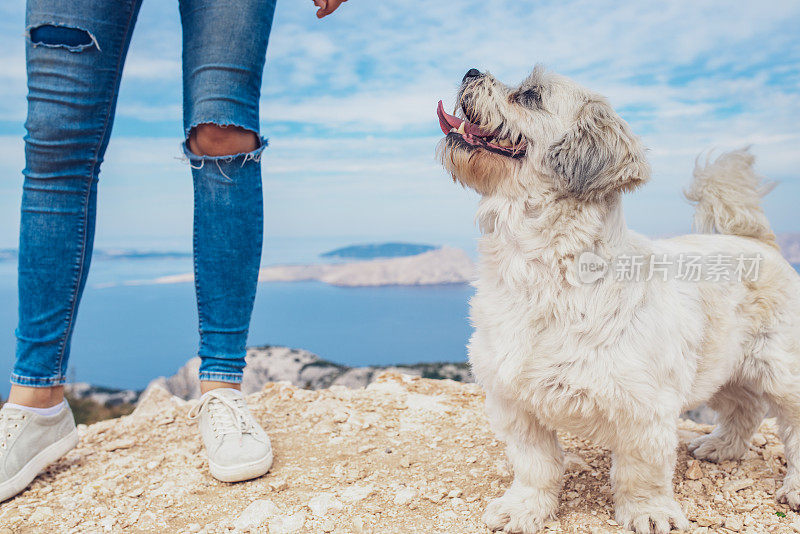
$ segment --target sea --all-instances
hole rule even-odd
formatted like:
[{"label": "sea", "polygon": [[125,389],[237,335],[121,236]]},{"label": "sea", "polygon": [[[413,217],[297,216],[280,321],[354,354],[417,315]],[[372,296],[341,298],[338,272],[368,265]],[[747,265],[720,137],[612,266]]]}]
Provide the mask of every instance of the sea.
[{"label": "sea", "polygon": [[[424,362],[460,362],[466,359],[466,344],[472,331],[468,318],[468,302],[474,290],[469,284],[343,288],[318,282],[259,283],[249,338],[249,345],[280,345],[308,350],[327,360],[350,366],[405,364]],[[71,381],[122,389],[143,389],[154,377],[171,375],[196,353],[198,340],[196,303],[193,283],[143,284],[139,281],[192,272],[192,259],[187,253],[130,253],[101,248],[94,258],[83,300],[80,307],[73,340],[69,376]],[[0,378],[8,376],[13,366],[17,314],[16,261],[0,256]],[[263,265],[321,262],[320,254],[346,242],[311,241],[303,243],[275,240],[266,244]],[[447,244],[460,246],[474,255],[474,242],[452,242]],[[7,379],[1,378],[0,395],[6,397],[9,387]]]},{"label": "sea", "polygon": [[[350,366],[404,364],[440,361],[457,362],[466,360],[466,344],[471,333],[468,317],[468,301],[474,290],[465,284],[412,287],[407,286],[340,288],[317,282],[259,283],[248,345],[280,345],[308,350],[327,360]],[[137,281],[192,272],[192,258],[186,254],[121,253],[102,249],[95,255],[77,319],[71,350],[69,380],[120,389],[143,389],[154,377],[171,375],[196,353],[198,341],[196,304],[193,283],[159,284],[141,284]],[[16,263],[12,258],[0,262],[0,376],[7,377],[13,366],[17,310]],[[267,243],[263,265],[314,262],[332,246],[321,243],[301,247]],[[0,382],[0,395],[6,396],[10,387],[4,377]]]}]

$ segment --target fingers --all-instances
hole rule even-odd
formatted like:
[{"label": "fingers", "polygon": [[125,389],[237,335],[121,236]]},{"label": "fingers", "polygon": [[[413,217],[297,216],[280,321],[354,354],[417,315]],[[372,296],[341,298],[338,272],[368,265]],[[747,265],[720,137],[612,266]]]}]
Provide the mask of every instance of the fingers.
[{"label": "fingers", "polygon": [[326,15],[322,14],[327,8],[327,0],[313,0],[314,5],[318,8],[319,8],[316,13],[317,18],[321,18],[325,16]]},{"label": "fingers", "polygon": [[314,0],[314,4],[319,8],[316,13],[317,18],[322,18],[328,14],[327,10],[328,8],[328,0]]},{"label": "fingers", "polygon": [[314,0],[315,5],[321,8],[317,11],[316,16],[321,19],[330,14],[334,12],[341,4],[348,0]]}]

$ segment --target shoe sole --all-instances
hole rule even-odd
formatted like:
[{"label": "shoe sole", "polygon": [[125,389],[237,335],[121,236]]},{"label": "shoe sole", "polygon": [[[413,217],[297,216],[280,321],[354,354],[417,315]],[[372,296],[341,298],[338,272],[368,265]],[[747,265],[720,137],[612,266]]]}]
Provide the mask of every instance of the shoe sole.
[{"label": "shoe sole", "polygon": [[271,450],[269,453],[262,458],[253,462],[232,466],[224,466],[218,465],[209,460],[209,466],[211,474],[217,479],[223,482],[237,482],[251,479],[259,477],[267,473],[271,467],[273,462],[273,454]]},{"label": "shoe sole", "polygon": [[25,464],[18,473],[5,482],[0,485],[0,502],[6,501],[23,491],[45,468],[59,459],[78,445],[79,437],[76,429],[63,438],[45,448]]}]

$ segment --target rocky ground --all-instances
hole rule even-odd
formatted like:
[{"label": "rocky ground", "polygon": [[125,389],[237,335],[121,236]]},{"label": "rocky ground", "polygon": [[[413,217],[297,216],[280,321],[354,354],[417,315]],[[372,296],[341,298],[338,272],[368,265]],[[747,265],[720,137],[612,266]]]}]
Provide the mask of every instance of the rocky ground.
[{"label": "rocky ground", "polygon": [[[279,346],[248,347],[242,386],[244,393],[254,393],[260,391],[266,383],[287,381],[296,386],[307,389],[321,389],[333,386],[344,386],[350,388],[364,388],[383,372],[394,372],[427,378],[445,378],[463,382],[474,381],[467,362],[457,363],[435,362],[396,366],[374,366],[352,367],[337,364],[323,359],[309,351]],[[200,384],[198,378],[200,358],[196,357],[190,360],[173,375],[167,378],[161,377],[154,380],[151,385],[160,385],[173,394],[186,400],[199,397],[200,393]]]},{"label": "rocky ground", "polygon": [[[172,396],[159,386],[150,389],[132,415],[81,428],[81,445],[38,478],[26,492],[0,506],[0,533],[102,532],[311,533],[487,533],[479,518],[488,501],[501,494],[511,481],[500,443],[493,439],[483,412],[483,395],[476,385],[409,377],[387,372],[363,390],[338,387],[316,391],[301,389],[289,384],[271,383],[247,398],[254,412],[272,436],[277,460],[268,476],[238,484],[220,483],[209,476],[194,425],[185,418],[191,403]],[[680,426],[681,444],[675,483],[677,495],[697,533],[717,532],[776,533],[800,532],[800,516],[774,501],[774,492],[786,469],[783,450],[776,437],[774,421],[767,420],[753,440],[752,447],[743,460],[719,465],[695,461],[687,455],[685,442],[712,428],[685,420]],[[573,437],[561,436],[569,462],[558,518],[546,527],[552,532],[596,533],[623,532],[612,519],[608,451]]]},{"label": "rocky ground", "polygon": [[[306,389],[320,389],[338,385],[354,388],[366,387],[378,374],[389,371],[428,378],[443,378],[465,382],[473,380],[467,363],[432,362],[408,365],[351,367],[330,362],[306,350],[269,345],[248,348],[242,386],[243,391],[248,394],[260,391],[266,383],[286,381]],[[186,400],[199,397],[200,387],[198,376],[200,358],[196,357],[191,359],[172,376],[155,378],[149,386],[159,385],[171,393]],[[131,390],[117,390],[78,383],[67,385],[68,393],[74,398],[89,400],[105,406],[113,406],[118,404],[135,403],[142,392]]]}]

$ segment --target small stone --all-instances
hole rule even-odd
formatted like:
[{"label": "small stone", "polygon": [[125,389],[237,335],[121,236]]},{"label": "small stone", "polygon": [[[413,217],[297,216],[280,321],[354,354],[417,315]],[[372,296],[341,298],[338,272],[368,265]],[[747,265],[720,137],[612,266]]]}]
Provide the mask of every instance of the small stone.
[{"label": "small stone", "polygon": [[697,517],[696,522],[699,526],[704,527],[710,527],[719,524],[720,522],[719,518],[712,516],[702,515]]},{"label": "small stone", "polygon": [[737,480],[732,480],[724,484],[721,489],[730,493],[734,493],[743,489],[751,487],[755,482],[751,479],[741,479]]},{"label": "small stone", "polygon": [[744,503],[738,504],[734,506],[735,511],[739,513],[744,513],[749,512],[755,509],[759,504],[755,502],[746,502]]},{"label": "small stone", "polygon": [[42,522],[47,520],[53,516],[53,512],[52,508],[45,506],[40,506],[29,516],[28,520],[32,522]]},{"label": "small stone", "polygon": [[249,504],[239,515],[234,521],[233,525],[236,529],[243,530],[261,526],[271,517],[276,515],[279,511],[277,507],[272,501],[265,499],[258,499]]},{"label": "small stone", "polygon": [[115,440],[105,445],[103,448],[105,451],[109,452],[131,448],[135,445],[135,440],[132,438],[124,438]]},{"label": "small stone", "polygon": [[291,534],[300,531],[303,527],[306,517],[304,512],[298,512],[294,514],[286,516],[279,516],[274,518],[269,521],[269,534]]},{"label": "small stone", "polygon": [[280,492],[288,489],[288,484],[286,479],[271,479],[268,484],[271,490],[275,492]]},{"label": "small stone", "polygon": [[321,517],[327,514],[330,509],[341,510],[344,505],[330,493],[321,493],[309,500],[308,506],[314,516]]},{"label": "small stone", "polygon": [[335,431],[335,427],[333,423],[329,421],[321,421],[320,423],[316,424],[312,430],[315,434],[326,435],[330,435]]},{"label": "small stone", "polygon": [[763,434],[759,433],[755,433],[751,438],[751,442],[756,446],[760,447],[764,446],[767,442],[767,441]]},{"label": "small stone", "polygon": [[413,488],[403,488],[397,492],[395,496],[393,501],[396,505],[403,506],[408,504],[417,497],[417,491]]},{"label": "small stone", "polygon": [[587,464],[585,460],[578,455],[574,453],[569,453],[565,455],[564,462],[564,467],[566,471],[581,471],[589,469],[590,466]]},{"label": "small stone", "polygon": [[139,511],[134,511],[127,517],[126,521],[127,525],[132,525],[136,524],[139,519],[141,512]]},{"label": "small stone", "polygon": [[440,490],[433,490],[422,496],[426,499],[434,503],[440,503],[445,496],[445,492]]},{"label": "small stone", "polygon": [[165,409],[171,406],[185,406],[186,402],[174,396],[170,393],[161,385],[153,384],[146,389],[139,399],[137,406],[131,416],[133,419],[152,419],[158,417],[163,417]]},{"label": "small stone", "polygon": [[741,518],[734,516],[730,516],[725,519],[724,523],[724,527],[737,532],[741,530],[744,526]]},{"label": "small stone", "polygon": [[684,483],[684,487],[691,491],[695,493],[699,493],[703,491],[703,486],[701,482],[697,480],[688,480]]},{"label": "small stone", "polygon": [[374,487],[370,485],[368,486],[351,486],[347,488],[341,493],[341,497],[345,502],[352,503],[358,502],[370,496],[374,491]]},{"label": "small stone", "polygon": [[692,480],[698,480],[703,478],[704,474],[702,469],[698,460],[689,460],[687,469],[685,473],[685,478]]},{"label": "small stone", "polygon": [[773,458],[778,458],[784,455],[784,446],[780,443],[773,444],[768,444],[764,446],[763,453],[765,460]]},{"label": "small stone", "polygon": [[168,425],[174,423],[175,419],[175,417],[171,415],[167,415],[156,424],[159,426],[163,426]]},{"label": "small stone", "polygon": [[349,413],[342,411],[337,411],[335,412],[334,412],[332,420],[336,423],[343,423],[347,421],[349,417]]}]

